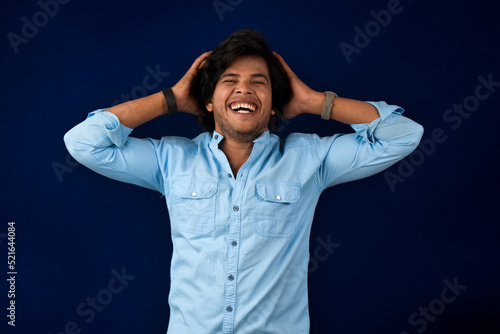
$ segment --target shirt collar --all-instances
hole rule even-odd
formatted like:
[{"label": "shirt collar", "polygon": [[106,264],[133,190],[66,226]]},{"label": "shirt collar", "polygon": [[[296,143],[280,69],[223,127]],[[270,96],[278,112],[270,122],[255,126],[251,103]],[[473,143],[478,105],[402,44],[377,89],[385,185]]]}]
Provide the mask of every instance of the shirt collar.
[{"label": "shirt collar", "polygon": [[269,142],[270,140],[270,134],[269,130],[267,130],[259,136],[252,142],[256,143],[260,143],[265,144]]},{"label": "shirt collar", "polygon": [[222,140],[224,138],[221,134],[214,130],[212,134],[212,142],[217,145],[219,145],[219,144]]},{"label": "shirt collar", "polygon": [[[256,143],[260,143],[265,144],[269,142],[271,137],[270,134],[269,130],[267,130],[257,137],[253,142]],[[212,133],[212,137],[211,141],[217,145],[221,142],[224,137],[223,136],[223,135],[214,130]]]}]

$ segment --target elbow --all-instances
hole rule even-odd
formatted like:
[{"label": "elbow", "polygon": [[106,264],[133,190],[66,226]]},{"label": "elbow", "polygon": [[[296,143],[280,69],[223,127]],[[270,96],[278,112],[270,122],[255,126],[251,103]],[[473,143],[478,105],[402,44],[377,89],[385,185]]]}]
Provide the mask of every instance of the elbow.
[{"label": "elbow", "polygon": [[413,128],[414,128],[412,132],[411,138],[413,143],[414,148],[416,148],[419,144],[422,138],[424,131],[424,130],[423,126],[417,123],[414,123]]},{"label": "elbow", "polygon": [[387,149],[391,152],[390,154],[399,159],[401,159],[408,155],[416,149],[420,143],[424,132],[423,126],[407,118],[403,118],[403,122],[398,123],[396,127],[391,127],[391,133],[389,137],[389,146]]},{"label": "elbow", "polygon": [[75,141],[73,136],[72,135],[71,130],[66,133],[65,134],[63,138],[66,148],[70,154],[74,157],[73,153],[75,150]]},{"label": "elbow", "polygon": [[401,148],[400,156],[404,157],[408,155],[414,151],[419,145],[423,135],[424,131],[423,126],[415,122],[411,122],[413,123],[407,124],[406,133],[404,136],[404,140],[401,141],[400,150]]},{"label": "elbow", "polygon": [[86,148],[84,144],[77,136],[75,132],[71,129],[64,135],[63,139],[67,150],[74,159],[80,163],[85,165],[86,156],[87,156],[89,152],[88,147]]}]

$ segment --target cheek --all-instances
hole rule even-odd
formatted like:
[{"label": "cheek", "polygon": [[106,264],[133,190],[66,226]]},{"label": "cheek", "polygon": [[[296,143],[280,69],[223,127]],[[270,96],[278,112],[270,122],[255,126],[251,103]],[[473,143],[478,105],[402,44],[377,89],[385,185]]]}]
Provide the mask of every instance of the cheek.
[{"label": "cheek", "polygon": [[267,106],[272,106],[272,92],[270,89],[266,89],[261,91],[260,98],[261,102]]},{"label": "cheek", "polygon": [[225,89],[219,86],[220,87],[216,87],[213,94],[211,103],[215,106],[224,106],[228,97],[228,94],[227,89]]}]

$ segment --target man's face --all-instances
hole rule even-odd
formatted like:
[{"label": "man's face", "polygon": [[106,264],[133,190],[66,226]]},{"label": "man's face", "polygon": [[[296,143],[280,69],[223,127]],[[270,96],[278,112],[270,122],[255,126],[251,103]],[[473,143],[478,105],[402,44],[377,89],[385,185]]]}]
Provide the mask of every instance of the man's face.
[{"label": "man's face", "polygon": [[246,56],[235,59],[221,76],[218,81],[213,94],[211,102],[206,105],[207,111],[214,112],[215,126],[215,130],[220,133],[225,137],[240,142],[250,142],[268,129],[270,117],[274,112],[272,109],[272,93],[271,84],[268,66],[262,58],[253,56]]}]

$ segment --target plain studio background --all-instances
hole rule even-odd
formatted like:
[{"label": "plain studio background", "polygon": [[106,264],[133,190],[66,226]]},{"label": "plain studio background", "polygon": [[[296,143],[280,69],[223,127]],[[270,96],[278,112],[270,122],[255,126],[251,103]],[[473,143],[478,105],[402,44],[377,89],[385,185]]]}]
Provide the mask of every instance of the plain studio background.
[{"label": "plain studio background", "polygon": [[[499,120],[500,78],[497,7],[494,1],[439,2],[426,0],[376,1],[264,1],[260,0],[180,1],[5,1],[1,2],[1,170],[0,267],[0,333],[165,333],[168,321],[169,268],[171,253],[168,213],[161,194],[107,179],[70,160],[63,143],[63,135],[91,111],[175,85],[199,54],[209,50],[237,28],[259,29],[305,83],[317,91],[333,90],[341,96],[364,100],[382,100],[405,107],[406,115],[425,126],[424,142],[415,154],[374,177],[328,189],[323,194],[316,212],[311,238],[311,262],[309,274],[311,333],[368,333],[377,334],[436,333],[499,334],[499,256],[498,194],[499,144],[496,132]],[[201,131],[191,115],[180,114],[174,118],[164,117],[137,128],[132,136],[159,138],[164,134],[194,137]],[[7,326],[8,299],[7,230],[9,221],[16,222],[16,280],[15,285],[16,327]],[[292,132],[313,132],[323,135],[351,131],[348,127],[307,115],[283,124],[278,133],[282,138]]]}]

